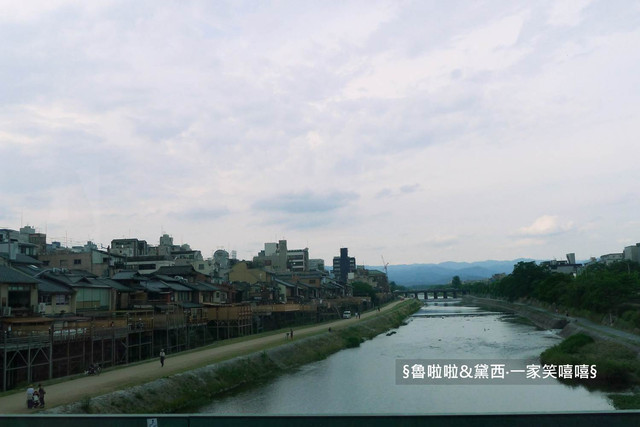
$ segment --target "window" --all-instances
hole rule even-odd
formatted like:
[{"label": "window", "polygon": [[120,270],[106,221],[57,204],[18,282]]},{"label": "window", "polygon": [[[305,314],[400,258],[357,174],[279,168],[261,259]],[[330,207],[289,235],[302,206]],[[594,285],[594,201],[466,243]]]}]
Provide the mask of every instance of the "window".
[{"label": "window", "polygon": [[58,305],[68,305],[69,301],[69,296],[67,295],[61,294],[57,294],[59,295],[55,295],[55,304]]},{"label": "window", "polygon": [[81,260],[82,259],[74,259],[74,265],[80,265],[82,263]]},{"label": "window", "polygon": [[48,266],[50,265],[50,261],[48,260],[44,260],[43,262],[43,266]]}]

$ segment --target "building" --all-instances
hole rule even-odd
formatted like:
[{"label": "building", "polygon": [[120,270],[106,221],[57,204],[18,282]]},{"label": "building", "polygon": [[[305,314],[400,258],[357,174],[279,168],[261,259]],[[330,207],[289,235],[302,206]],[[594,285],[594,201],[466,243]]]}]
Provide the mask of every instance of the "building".
[{"label": "building", "polygon": [[129,257],[123,262],[125,270],[131,270],[138,271],[143,274],[147,274],[155,272],[164,267],[170,267],[175,265],[174,261],[170,256],[162,255],[148,255],[144,256],[139,256]]},{"label": "building", "polygon": [[601,255],[600,258],[600,262],[605,263],[607,266],[616,262],[620,262],[624,260],[624,253],[612,253],[610,254]]},{"label": "building", "polygon": [[348,248],[340,248],[340,257],[333,257],[333,273],[337,281],[342,284],[346,284],[349,278],[349,273],[355,273],[356,269],[356,261],[355,257],[348,257]]},{"label": "building", "polygon": [[325,264],[323,259],[309,259],[309,271],[318,271],[322,272],[325,271]]},{"label": "building", "polygon": [[566,255],[567,261],[562,260],[558,261],[559,260],[544,261],[540,263],[541,266],[546,267],[552,272],[567,274],[571,274],[575,275],[579,272],[582,267],[582,264],[576,263],[575,260],[575,253],[570,253]]},{"label": "building", "polygon": [[15,316],[28,316],[37,311],[38,295],[38,280],[13,268],[4,265],[0,265],[0,316],[6,317]]},{"label": "building", "polygon": [[253,263],[257,266],[269,268],[276,272],[283,272],[288,271],[288,257],[287,240],[281,240],[277,243],[265,243],[265,249],[259,252],[257,256],[253,258]]},{"label": "building", "polygon": [[10,259],[15,259],[18,254],[27,255],[25,256],[33,257],[37,255],[37,245],[29,242],[29,234],[26,233],[32,230],[32,228],[28,228],[24,234],[18,231],[9,229],[0,229],[0,253],[8,254]]},{"label": "building", "polygon": [[217,283],[229,282],[229,273],[231,269],[231,261],[229,257],[229,252],[223,249],[218,249],[213,253],[212,279]]},{"label": "building", "polygon": [[258,283],[271,283],[274,275],[270,270],[261,267],[257,267],[252,263],[244,261],[240,261],[233,266],[229,274],[229,280],[232,282],[244,282],[252,285]]},{"label": "building", "polygon": [[289,250],[287,252],[287,267],[288,271],[295,272],[305,272],[309,271],[309,251],[307,247],[303,249]]},{"label": "building", "polygon": [[112,254],[119,255],[127,257],[136,257],[148,255],[148,245],[146,241],[134,238],[132,239],[112,239],[111,244],[110,250]]},{"label": "building", "polygon": [[361,282],[369,284],[371,287],[379,292],[389,292],[389,284],[387,274],[381,271],[377,270],[373,270],[367,269],[363,266],[358,266],[355,273],[353,281]]},{"label": "building", "polygon": [[38,260],[42,263],[43,267],[85,270],[97,276],[109,276],[112,272],[115,265],[124,263],[124,256],[113,255],[106,251],[98,249],[90,245],[86,245],[80,250],[61,249],[57,251],[38,255]]},{"label": "building", "polygon": [[632,261],[638,263],[640,263],[640,243],[636,243],[635,245],[625,247],[623,253],[624,260]]}]

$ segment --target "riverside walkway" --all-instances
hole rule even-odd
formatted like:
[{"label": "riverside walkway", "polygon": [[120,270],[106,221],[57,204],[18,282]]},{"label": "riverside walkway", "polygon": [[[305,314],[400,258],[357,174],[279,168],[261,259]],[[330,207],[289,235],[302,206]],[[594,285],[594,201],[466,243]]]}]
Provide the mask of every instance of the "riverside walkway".
[{"label": "riverside walkway", "polygon": [[[50,383],[42,382],[46,391],[46,409],[79,401],[88,397],[93,397],[152,381],[160,378],[206,366],[239,356],[245,355],[290,342],[286,340],[288,328],[277,331],[221,341],[209,346],[167,356],[164,367],[160,366],[159,358],[148,361],[107,370],[96,376],[86,376],[55,380]],[[377,310],[362,313],[361,318],[342,319],[317,325],[294,327],[294,340],[326,332],[329,328],[340,329],[379,314]],[[29,410],[26,406],[26,388],[18,391],[10,391],[0,395],[0,414],[42,413],[42,410]],[[381,308],[381,313],[388,311],[401,302],[396,301]]]}]

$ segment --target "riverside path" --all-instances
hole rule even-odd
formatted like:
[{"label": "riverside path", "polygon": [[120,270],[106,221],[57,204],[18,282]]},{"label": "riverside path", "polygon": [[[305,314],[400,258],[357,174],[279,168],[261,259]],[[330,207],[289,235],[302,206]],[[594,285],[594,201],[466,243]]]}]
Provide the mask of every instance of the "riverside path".
[{"label": "riverside path", "polygon": [[[79,401],[88,397],[94,397],[132,386],[146,383],[167,376],[195,369],[239,356],[245,355],[286,343],[285,334],[290,328],[286,328],[279,331],[221,341],[209,346],[167,356],[164,367],[161,366],[158,358],[105,371],[97,376],[85,376],[67,379],[56,379],[50,384],[43,382],[46,393],[46,409]],[[376,310],[361,314],[361,318],[342,319],[317,325],[301,326],[295,329],[295,339],[306,337],[327,331],[329,327],[333,329],[340,329],[379,314]],[[36,413],[41,411],[26,408],[26,389],[17,391],[13,390],[2,394],[0,398],[0,414],[13,414]],[[396,301],[381,308],[381,313],[388,311],[400,302]]]}]

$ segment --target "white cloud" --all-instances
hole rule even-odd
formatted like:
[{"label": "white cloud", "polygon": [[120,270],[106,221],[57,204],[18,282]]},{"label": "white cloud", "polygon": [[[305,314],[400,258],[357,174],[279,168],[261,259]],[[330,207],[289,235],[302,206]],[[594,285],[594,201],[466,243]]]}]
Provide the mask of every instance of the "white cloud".
[{"label": "white cloud", "polygon": [[72,235],[79,241],[90,235],[104,243],[137,230],[152,242],[164,227],[205,253],[221,245],[248,251],[254,243],[284,235],[309,242],[313,256],[331,258],[341,245],[353,248],[355,256],[378,260],[380,252],[393,253],[398,262],[505,258],[585,251],[592,254],[609,242],[634,238],[634,213],[640,208],[635,185],[640,179],[636,162],[640,149],[634,138],[640,130],[640,50],[639,9],[601,2],[585,3],[326,2],[278,3],[196,2],[190,4],[159,2],[23,3],[5,2],[0,9],[0,82],[0,158],[5,159],[0,184],[9,203],[1,212],[5,222],[24,209],[26,221],[42,228],[47,222],[51,236]]},{"label": "white cloud", "polygon": [[581,13],[593,0],[563,0],[561,1],[553,1],[548,20],[549,24],[555,26],[576,26],[582,21]]},{"label": "white cloud", "polygon": [[525,13],[506,17],[459,35],[455,35],[445,47],[434,47],[425,51],[420,55],[398,57],[396,51],[384,52],[372,58],[369,71],[349,82],[343,95],[348,99],[369,98],[400,98],[409,97],[417,91],[435,92],[450,85],[459,73],[472,74],[484,71],[495,71],[509,67],[522,58],[526,51],[518,48],[514,48],[526,17]]},{"label": "white cloud", "polygon": [[574,224],[570,221],[563,224],[560,223],[558,216],[548,215],[544,215],[539,217],[530,225],[519,229],[519,234],[534,236],[546,236],[571,230]]}]

